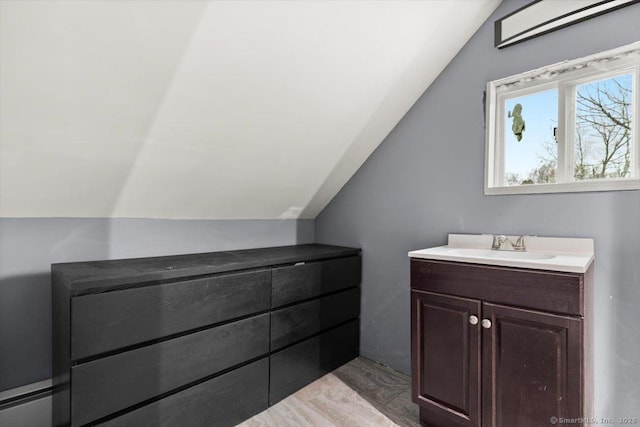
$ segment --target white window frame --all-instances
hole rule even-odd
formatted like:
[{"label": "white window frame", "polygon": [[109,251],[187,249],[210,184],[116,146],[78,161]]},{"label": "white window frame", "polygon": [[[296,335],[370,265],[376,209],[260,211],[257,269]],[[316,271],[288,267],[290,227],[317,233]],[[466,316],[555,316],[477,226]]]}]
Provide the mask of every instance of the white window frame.
[{"label": "white window frame", "polygon": [[[629,45],[590,56],[556,64],[528,72],[487,83],[485,151],[485,174],[484,191],[486,195],[521,194],[621,190],[640,190],[640,143],[639,139],[640,87],[640,41]],[[581,84],[628,74],[632,74],[632,93],[631,154],[630,177],[624,178],[608,178],[585,180],[574,180],[575,94],[575,87]],[[552,89],[558,89],[558,120],[556,137],[558,146],[558,163],[555,183],[543,184],[509,185],[504,184],[504,160],[505,98],[519,97]]]}]

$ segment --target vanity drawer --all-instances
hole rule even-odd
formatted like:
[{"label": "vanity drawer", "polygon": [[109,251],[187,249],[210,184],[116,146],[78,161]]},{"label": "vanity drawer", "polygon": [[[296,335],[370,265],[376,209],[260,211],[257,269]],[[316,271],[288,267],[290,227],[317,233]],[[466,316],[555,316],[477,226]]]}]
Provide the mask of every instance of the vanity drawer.
[{"label": "vanity drawer", "polygon": [[277,268],[272,269],[272,292],[271,307],[277,307],[348,288],[358,286],[361,281],[361,256],[352,256],[354,257],[341,258],[330,260]]},{"label": "vanity drawer", "polygon": [[359,323],[356,319],[352,321],[285,349],[270,356],[270,372],[269,405],[272,405],[324,375],[358,356],[359,350]]},{"label": "vanity drawer", "polygon": [[267,310],[270,306],[270,270],[262,270],[235,274],[221,275],[178,282],[135,288],[77,297],[72,300],[72,359],[76,360],[132,345]]},{"label": "vanity drawer", "polygon": [[306,338],[351,319],[358,318],[360,311],[360,288],[352,288],[341,292],[275,311],[271,312],[271,347],[272,351]]},{"label": "vanity drawer", "polygon": [[126,352],[74,366],[71,373],[72,383],[71,407],[73,426],[82,425],[141,402],[265,354],[269,352],[269,313],[257,316],[172,339]]},{"label": "vanity drawer", "polygon": [[584,315],[583,293],[584,281],[582,274],[494,266],[442,261],[428,261],[411,259],[411,289],[421,290],[479,299],[490,302],[521,306],[525,300],[527,308],[569,315]]},{"label": "vanity drawer", "polygon": [[223,427],[235,425],[266,409],[268,405],[268,387],[269,373],[268,358],[264,358],[257,361],[169,396],[113,419],[99,425],[107,427],[171,427],[175,426],[188,427],[196,426]]}]

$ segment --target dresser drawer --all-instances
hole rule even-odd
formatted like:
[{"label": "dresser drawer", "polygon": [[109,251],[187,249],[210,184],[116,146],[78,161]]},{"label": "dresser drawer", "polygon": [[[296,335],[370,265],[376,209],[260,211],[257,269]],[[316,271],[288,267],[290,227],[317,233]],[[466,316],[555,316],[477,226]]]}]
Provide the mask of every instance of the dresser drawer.
[{"label": "dresser drawer", "polygon": [[272,269],[272,294],[271,307],[277,307],[288,304],[359,285],[361,281],[361,256],[350,257],[277,268]]},{"label": "dresser drawer", "polygon": [[280,351],[270,356],[270,372],[269,405],[272,405],[324,375],[339,367],[358,356],[359,352],[359,323],[356,319],[349,322]]},{"label": "dresser drawer", "polygon": [[257,361],[166,397],[99,425],[107,427],[128,427],[132,426],[141,427],[194,427],[198,426],[217,427],[225,427],[235,425],[266,409],[268,405],[268,358],[264,358]]},{"label": "dresser drawer", "polygon": [[317,333],[359,316],[360,308],[360,288],[352,288],[341,292],[271,312],[271,351],[275,350],[311,336]]},{"label": "dresser drawer", "polygon": [[71,409],[73,426],[82,425],[141,402],[265,354],[269,352],[269,314],[257,316],[169,340],[93,361],[74,366],[71,373],[72,382]]},{"label": "dresser drawer", "polygon": [[72,300],[72,325],[71,338],[72,359],[76,360],[132,345],[267,310],[270,306],[270,270],[263,270],[250,272],[217,276],[77,297]]}]

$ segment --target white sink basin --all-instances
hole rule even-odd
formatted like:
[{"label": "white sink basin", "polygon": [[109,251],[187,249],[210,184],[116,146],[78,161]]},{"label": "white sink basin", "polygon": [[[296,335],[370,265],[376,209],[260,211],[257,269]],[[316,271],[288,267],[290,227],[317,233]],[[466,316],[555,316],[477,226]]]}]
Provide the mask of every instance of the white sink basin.
[{"label": "white sink basin", "polygon": [[[593,239],[585,238],[556,238],[524,236],[526,251],[502,250],[492,250],[491,247],[493,239],[491,235],[473,235],[449,234],[448,245],[408,252],[411,258],[418,258],[461,262],[557,271],[585,273],[594,259],[594,246]],[[508,236],[511,241],[515,241],[518,236]]]},{"label": "white sink basin", "polygon": [[462,248],[458,249],[450,249],[451,254],[484,258],[495,258],[531,260],[536,260],[551,259],[556,257],[556,255],[546,253],[532,252],[508,251],[491,250],[472,248]]}]

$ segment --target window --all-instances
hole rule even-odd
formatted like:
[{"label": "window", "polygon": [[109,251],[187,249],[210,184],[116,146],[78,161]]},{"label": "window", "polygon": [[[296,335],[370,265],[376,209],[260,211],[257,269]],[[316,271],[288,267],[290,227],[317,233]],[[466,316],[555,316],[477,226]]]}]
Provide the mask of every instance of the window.
[{"label": "window", "polygon": [[639,100],[640,41],[630,45],[584,58],[565,62],[487,83],[485,194],[508,194],[621,190],[640,189],[640,148],[637,119]]}]

